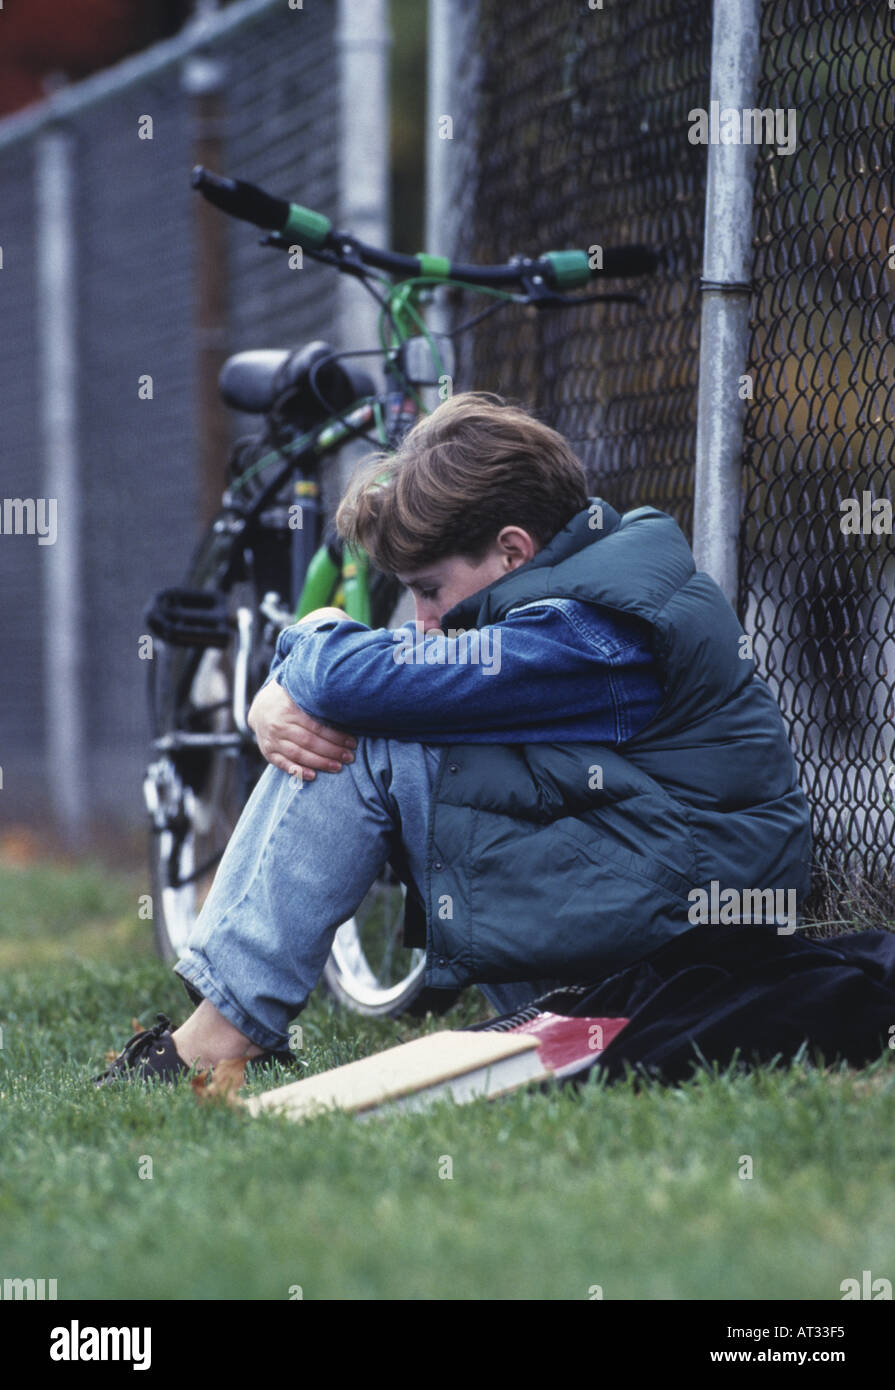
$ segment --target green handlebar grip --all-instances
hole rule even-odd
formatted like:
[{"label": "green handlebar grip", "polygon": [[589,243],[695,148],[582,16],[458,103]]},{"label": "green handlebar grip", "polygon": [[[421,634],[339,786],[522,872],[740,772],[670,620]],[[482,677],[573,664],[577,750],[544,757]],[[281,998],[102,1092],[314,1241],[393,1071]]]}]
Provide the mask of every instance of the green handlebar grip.
[{"label": "green handlebar grip", "polygon": [[557,288],[562,289],[574,288],[590,283],[592,274],[587,250],[565,250],[545,253],[542,259],[550,263]]},{"label": "green handlebar grip", "polygon": [[418,252],[415,258],[419,264],[421,276],[447,280],[451,274],[451,261],[445,257]]},{"label": "green handlebar grip", "polygon": [[312,249],[319,249],[324,245],[332,230],[332,224],[326,216],[294,203],[289,204],[289,214],[281,234],[285,236],[295,236],[299,243],[306,245]]}]

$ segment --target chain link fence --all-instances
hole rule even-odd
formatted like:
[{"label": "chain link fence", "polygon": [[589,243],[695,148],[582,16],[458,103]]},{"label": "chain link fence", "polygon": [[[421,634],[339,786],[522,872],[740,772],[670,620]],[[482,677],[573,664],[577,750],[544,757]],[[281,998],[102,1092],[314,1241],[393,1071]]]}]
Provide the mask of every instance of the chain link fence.
[{"label": "chain link fence", "polygon": [[692,506],[692,465],[695,446],[705,151],[686,141],[686,112],[705,101],[711,42],[711,7],[707,0],[646,0],[594,11],[574,0],[543,6],[532,0],[512,6],[482,0],[477,48],[482,68],[476,177],[465,185],[462,253],[484,261],[555,248],[640,242],[663,248],[665,267],[648,281],[606,282],[606,288],[639,293],[644,304],[589,305],[557,315],[508,309],[478,329],[474,348],[464,362],[463,380],[525,399],[572,442],[595,484],[621,509],[648,502],[672,513],[689,535]]},{"label": "chain link fence", "polygon": [[[85,717],[79,796],[85,815],[135,825],[142,816],[141,782],[147,735],[145,666],[137,657],[145,604],[157,589],[180,582],[199,531],[197,377],[197,279],[202,258],[189,173],[196,156],[199,116],[184,74],[190,60],[219,65],[224,80],[215,138],[220,141],[220,169],[337,215],[341,148],[337,0],[318,0],[297,12],[278,1],[249,0],[214,17],[194,39],[188,32],[60,95],[50,122],[38,106],[0,123],[0,206],[4,207],[0,381],[5,423],[0,442],[0,490],[5,498],[46,497],[48,461],[41,423],[50,389],[41,359],[40,251],[39,186],[42,141],[54,133],[67,136],[72,194],[70,237],[73,275],[76,507],[59,505],[59,526],[76,525],[79,556],[78,696]],[[1,818],[42,820],[49,812],[47,666],[54,658],[46,572],[49,552],[28,535],[4,535],[0,544],[0,582],[4,597],[0,649],[8,683],[0,716]],[[293,345],[335,332],[335,271],[289,276],[284,257],[258,247],[259,232],[228,221],[225,263],[215,267],[228,286],[222,351]],[[234,418],[233,434],[258,425],[248,417]],[[151,400],[138,387],[146,375],[152,378]]]},{"label": "chain link fence", "polygon": [[[791,156],[760,147],[755,175],[753,287],[743,467],[739,610],[761,671],[779,699],[812,808],[819,870],[859,869],[877,881],[890,871],[894,800],[895,554],[880,502],[891,501],[893,461],[892,180],[895,121],[895,12],[875,0],[767,0],[762,9],[760,107],[795,111],[797,139]],[[622,509],[650,503],[672,514],[692,541],[706,148],[688,140],[688,112],[709,106],[711,0],[606,0],[604,9],[579,0],[452,0],[448,21],[461,36],[452,84],[453,147],[443,168],[452,190],[426,249],[484,262],[551,248],[645,242],[662,250],[662,268],[652,277],[607,286],[638,293],[642,303],[588,305],[559,316],[510,308],[485,321],[463,342],[456,380],[522,399],[569,438],[588,470],[592,487]],[[185,171],[192,161],[193,117],[179,62],[172,61],[80,105],[63,122],[73,141],[78,340],[76,358],[85,616],[79,681],[89,720],[90,804],[139,804],[137,750],[144,736],[142,674],[133,654],[144,602],[153,589],[177,581],[196,529],[195,226]],[[200,56],[223,63],[222,166],[338,216],[340,132],[335,0],[316,0],[301,13],[251,0],[240,26],[207,34]],[[0,122],[0,191],[7,215],[3,231],[2,490],[9,498],[41,493],[40,373],[35,265],[37,129],[13,137]],[[244,227],[228,227],[228,348],[283,345],[333,333],[334,273],[321,267],[296,285]],[[24,537],[3,537],[3,664],[16,672],[0,721],[4,769],[25,773],[44,752],[41,552]],[[145,371],[154,375],[156,402],[138,401],[136,382]],[[154,141],[137,142],[136,120],[145,112],[155,116]],[[860,520],[846,525],[853,498]]]},{"label": "chain link fence", "polygon": [[851,531],[844,501],[869,502],[871,526],[879,523],[874,503],[895,497],[895,336],[892,195],[895,119],[895,13],[884,5],[817,0],[799,6],[776,0],[763,9],[761,82],[757,105],[795,110],[798,135],[794,154],[781,160],[765,147],[758,152],[754,206],[754,283],[748,369],[754,385],[745,423],[740,605],[759,662],[781,704],[813,811],[819,861],[839,880],[849,865],[880,881],[891,871],[894,833],[893,720],[895,716],[895,553],[892,532]]},{"label": "chain link fence", "polygon": [[[895,561],[892,534],[843,535],[839,504],[845,497],[893,497],[892,181],[895,90],[894,12],[876,3],[842,5],[842,0],[777,0],[762,7],[760,108],[795,108],[797,149],[787,157],[768,146],[759,150],[754,199],[754,266],[743,484],[739,614],[753,640],[756,663],[780,702],[813,812],[818,886],[828,876],[856,868],[875,881],[885,878],[891,861],[895,655]],[[662,249],[663,267],[647,281],[613,282],[611,288],[636,290],[643,304],[588,305],[560,316],[511,309],[484,323],[462,359],[461,383],[502,392],[530,404],[573,443],[596,490],[621,509],[649,503],[673,514],[692,543],[706,148],[688,141],[688,112],[709,106],[712,7],[708,0],[639,0],[593,9],[584,3],[480,0],[476,41],[481,73],[475,96],[479,109],[475,178],[457,182],[458,256],[492,261],[551,248],[645,242]]]}]

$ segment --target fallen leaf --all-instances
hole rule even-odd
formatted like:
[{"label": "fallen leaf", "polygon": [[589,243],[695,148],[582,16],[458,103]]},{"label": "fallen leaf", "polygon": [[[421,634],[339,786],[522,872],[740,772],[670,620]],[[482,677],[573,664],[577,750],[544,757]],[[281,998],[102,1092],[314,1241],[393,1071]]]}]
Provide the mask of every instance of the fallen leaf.
[{"label": "fallen leaf", "polygon": [[131,1021],[131,1026],[133,1034],[138,1034],[147,1030],[144,1027],[135,1016]]},{"label": "fallen leaf", "polygon": [[212,1074],[210,1069],[202,1069],[195,1073],[190,1079],[191,1088],[198,1099],[205,1099],[204,1093],[211,1079]]},{"label": "fallen leaf", "polygon": [[110,1049],[104,1053],[104,1060],[109,1064],[115,1061],[119,1054],[114,1049]]},{"label": "fallen leaf", "polygon": [[246,1063],[247,1059],[224,1059],[216,1064],[213,1069],[203,1069],[191,1078],[191,1086],[198,1101],[221,1100],[232,1106],[239,1108],[243,1103],[236,1094],[244,1084]]}]

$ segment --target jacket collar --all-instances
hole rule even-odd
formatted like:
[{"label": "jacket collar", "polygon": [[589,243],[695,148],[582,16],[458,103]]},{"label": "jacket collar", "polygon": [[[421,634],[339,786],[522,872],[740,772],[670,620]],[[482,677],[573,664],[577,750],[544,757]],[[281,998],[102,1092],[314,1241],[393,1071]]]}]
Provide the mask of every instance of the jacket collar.
[{"label": "jacket collar", "polygon": [[[517,600],[517,595],[529,592],[534,571],[551,569],[578,552],[615,531],[620,523],[620,514],[602,499],[594,497],[588,499],[588,507],[575,515],[530,561],[496,580],[491,584],[462,600],[441,616],[442,629],[473,629],[501,619]],[[601,525],[591,524],[599,518]],[[546,572],[542,577],[546,585]]]}]

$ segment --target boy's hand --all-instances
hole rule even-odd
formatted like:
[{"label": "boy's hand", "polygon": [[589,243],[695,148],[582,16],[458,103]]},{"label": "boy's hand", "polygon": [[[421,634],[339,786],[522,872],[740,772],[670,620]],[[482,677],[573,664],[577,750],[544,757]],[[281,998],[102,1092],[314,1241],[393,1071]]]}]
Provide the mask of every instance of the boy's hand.
[{"label": "boy's hand", "polygon": [[256,736],[260,750],[268,762],[291,775],[298,775],[307,780],[314,780],[316,769],[334,772],[341,770],[344,763],[352,761],[356,740],[350,735],[320,723],[297,706],[276,681],[272,681],[258,692],[248,712],[247,721]]}]

